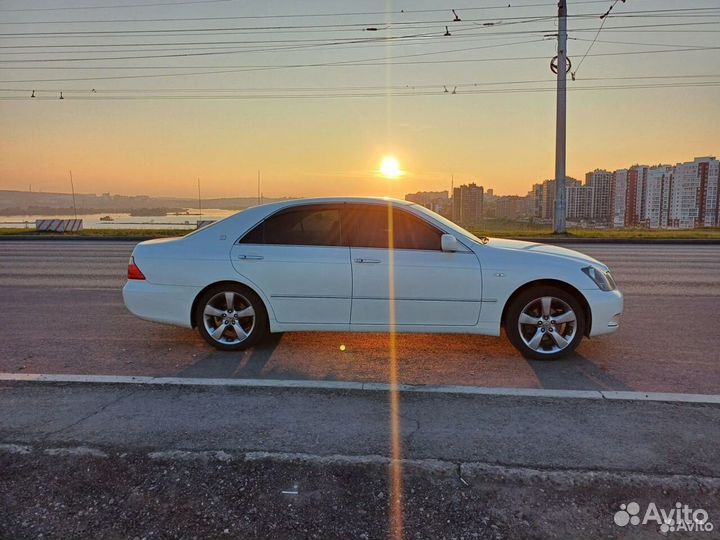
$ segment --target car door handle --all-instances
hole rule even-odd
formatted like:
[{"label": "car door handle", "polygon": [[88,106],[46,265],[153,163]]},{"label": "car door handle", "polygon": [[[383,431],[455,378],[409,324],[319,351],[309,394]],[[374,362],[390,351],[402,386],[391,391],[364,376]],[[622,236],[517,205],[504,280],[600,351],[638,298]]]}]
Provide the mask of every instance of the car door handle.
[{"label": "car door handle", "polygon": [[238,255],[238,259],[245,260],[261,260],[265,257],[258,255],[250,255],[240,254],[242,255]]},{"label": "car door handle", "polygon": [[377,259],[360,258],[356,258],[355,257],[354,262],[359,263],[380,263],[381,261]]}]

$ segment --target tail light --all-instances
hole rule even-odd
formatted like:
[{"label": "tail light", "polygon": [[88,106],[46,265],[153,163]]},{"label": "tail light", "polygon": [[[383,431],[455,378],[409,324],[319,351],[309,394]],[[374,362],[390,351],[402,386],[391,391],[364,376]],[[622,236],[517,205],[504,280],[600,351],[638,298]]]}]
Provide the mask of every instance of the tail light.
[{"label": "tail light", "polygon": [[136,264],[133,256],[131,256],[128,265],[128,274],[127,276],[129,280],[146,280],[145,276]]}]

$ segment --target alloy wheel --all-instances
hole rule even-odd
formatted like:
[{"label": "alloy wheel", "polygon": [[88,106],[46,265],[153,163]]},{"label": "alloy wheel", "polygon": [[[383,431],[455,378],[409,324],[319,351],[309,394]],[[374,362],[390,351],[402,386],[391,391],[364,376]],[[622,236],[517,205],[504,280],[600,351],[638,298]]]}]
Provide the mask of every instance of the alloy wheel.
[{"label": "alloy wheel", "polygon": [[551,296],[543,296],[528,303],[522,310],[518,319],[518,328],[520,336],[525,345],[537,353],[550,355],[566,349],[572,342],[578,330],[577,316],[568,303],[561,299]]},{"label": "alloy wheel", "polygon": [[235,345],[244,342],[255,328],[256,320],[255,310],[249,300],[242,294],[232,291],[224,291],[216,294],[209,299],[203,311],[204,326],[209,336],[217,342],[224,345]]}]

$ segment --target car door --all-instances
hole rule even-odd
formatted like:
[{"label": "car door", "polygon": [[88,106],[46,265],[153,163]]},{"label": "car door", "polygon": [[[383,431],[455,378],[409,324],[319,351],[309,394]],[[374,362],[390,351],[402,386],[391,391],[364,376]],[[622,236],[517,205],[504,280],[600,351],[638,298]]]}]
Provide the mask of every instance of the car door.
[{"label": "car door", "polygon": [[479,261],[473,252],[463,247],[463,251],[445,253],[441,249],[441,237],[443,232],[430,223],[406,210],[390,205],[349,205],[343,216],[345,233],[350,245],[353,277],[353,293],[350,325],[390,325],[392,303],[397,325],[430,326],[469,326],[477,324],[481,307],[482,282]]},{"label": "car door", "polygon": [[325,324],[348,324],[350,319],[351,295],[351,274],[349,248],[343,244],[339,206],[315,204],[290,207],[271,215],[248,232],[233,246],[231,255],[234,268],[258,287],[269,298],[276,320],[281,323]]}]

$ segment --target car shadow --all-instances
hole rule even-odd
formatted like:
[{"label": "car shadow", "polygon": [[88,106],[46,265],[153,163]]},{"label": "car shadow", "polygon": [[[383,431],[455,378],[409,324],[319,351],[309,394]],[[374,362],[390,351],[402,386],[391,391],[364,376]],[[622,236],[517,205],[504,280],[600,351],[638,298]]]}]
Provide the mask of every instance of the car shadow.
[{"label": "car shadow", "polygon": [[527,360],[528,364],[534,372],[542,388],[549,389],[594,390],[600,391],[605,390],[626,391],[632,389],[616,378],[603,370],[592,361],[576,352],[562,359],[553,361],[533,360]]},{"label": "car shadow", "polygon": [[282,338],[282,334],[271,334],[262,344],[245,351],[234,351],[228,352],[215,350],[205,355],[193,364],[175,374],[176,377],[200,378],[261,378],[261,373],[268,363]]}]

